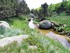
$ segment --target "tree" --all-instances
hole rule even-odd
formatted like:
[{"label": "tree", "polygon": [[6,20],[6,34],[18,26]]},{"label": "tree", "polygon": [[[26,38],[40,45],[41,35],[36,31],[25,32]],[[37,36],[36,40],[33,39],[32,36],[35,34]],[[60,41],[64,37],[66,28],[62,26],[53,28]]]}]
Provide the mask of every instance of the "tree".
[{"label": "tree", "polygon": [[36,9],[32,9],[31,12],[32,13],[36,16],[38,16],[38,10]]},{"label": "tree", "polygon": [[18,13],[23,14],[28,14],[30,11],[25,1],[23,0],[21,1],[23,2],[20,2],[19,6],[16,10],[16,14],[20,14]]},{"label": "tree", "polygon": [[26,14],[29,13],[30,10],[29,9],[27,6],[26,2],[23,0],[21,2],[18,0],[0,0],[0,16],[1,20],[3,18],[8,18],[14,16],[15,16],[20,13],[22,14]]},{"label": "tree", "polygon": [[0,0],[0,18],[2,19],[3,18],[7,18],[15,15],[15,11],[18,6],[18,0]]},{"label": "tree", "polygon": [[47,3],[45,3],[41,5],[43,16],[44,14],[44,19],[47,15],[48,17],[48,7]]},{"label": "tree", "polygon": [[65,8],[66,6],[66,11],[65,11],[67,15],[70,15],[70,0],[69,0],[66,5]]},{"label": "tree", "polygon": [[64,0],[60,3],[60,5],[56,10],[56,11],[58,14],[58,15],[67,9],[65,8],[67,7],[65,7],[67,3],[67,2],[68,1]]}]

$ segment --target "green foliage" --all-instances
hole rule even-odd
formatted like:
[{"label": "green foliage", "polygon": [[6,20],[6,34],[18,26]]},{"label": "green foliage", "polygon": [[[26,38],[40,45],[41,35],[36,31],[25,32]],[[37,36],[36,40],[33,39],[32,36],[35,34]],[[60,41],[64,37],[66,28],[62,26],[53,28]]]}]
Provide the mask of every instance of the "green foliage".
[{"label": "green foliage", "polygon": [[44,20],[47,15],[48,17],[48,5],[49,4],[45,3],[41,5],[42,6],[36,9],[32,9],[31,12],[32,13],[36,16],[37,16],[39,21]]},{"label": "green foliage", "polygon": [[23,14],[28,14],[30,11],[25,1],[23,0],[22,1],[22,3],[21,1],[17,9],[16,8],[16,12],[17,16]]},{"label": "green foliage", "polygon": [[10,17],[15,15],[15,11],[18,6],[18,1],[16,0],[6,0],[8,1],[3,0],[1,1],[0,2],[1,6],[0,4],[0,17],[6,18],[4,17]]},{"label": "green foliage", "polygon": [[68,3],[67,1],[66,7],[66,11],[67,15],[70,15],[70,0]]},{"label": "green foliage", "polygon": [[60,16],[64,16],[68,15],[64,12],[60,13]]},{"label": "green foliage", "polygon": [[58,15],[64,12],[68,15],[70,15],[69,11],[70,12],[69,8],[70,9],[69,5],[70,7],[69,3],[70,5],[70,2],[65,0],[64,1],[59,3],[50,5],[48,9],[49,9],[50,16],[51,15],[55,14],[52,12],[57,12]]},{"label": "green foliage", "polygon": [[46,18],[44,17],[48,16],[48,5],[49,4],[45,3],[41,5],[43,17]]},{"label": "green foliage", "polygon": [[[63,1],[56,4],[46,5],[46,8],[45,8],[41,6],[45,4],[45,3],[40,6],[42,7],[37,8],[37,11],[34,10],[32,11],[37,13],[39,18],[43,18],[41,17],[45,18],[47,16],[58,15],[62,14],[63,16],[62,12],[63,13],[67,15],[70,15],[70,1],[68,0],[63,0]],[[35,13],[35,15],[36,15],[36,14]]]},{"label": "green foliage", "polygon": [[24,0],[21,2],[18,0],[5,0],[7,1],[3,0],[0,0],[0,19],[7,19],[7,18],[15,16],[19,16],[21,14],[28,14],[30,10],[29,9],[27,6],[26,2]]},{"label": "green foliage", "polygon": [[53,17],[48,17],[48,19],[58,24],[62,24],[67,25],[63,28],[65,29],[63,30],[70,31],[70,16],[51,16]]},{"label": "green foliage", "polygon": [[3,48],[0,48],[0,53],[20,53],[20,49],[17,45],[16,42],[12,42],[14,43],[8,45]]}]

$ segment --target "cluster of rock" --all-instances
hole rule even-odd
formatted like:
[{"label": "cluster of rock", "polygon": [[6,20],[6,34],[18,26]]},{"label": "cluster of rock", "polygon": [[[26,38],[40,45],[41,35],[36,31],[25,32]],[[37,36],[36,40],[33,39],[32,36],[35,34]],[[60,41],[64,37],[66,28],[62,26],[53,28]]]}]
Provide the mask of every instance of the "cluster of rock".
[{"label": "cluster of rock", "polygon": [[[57,24],[54,22],[52,22],[48,20],[43,20],[39,22],[38,26],[37,26],[39,29],[45,29],[43,30],[48,29],[53,29],[61,35],[65,35],[69,37],[70,37],[70,32],[68,32],[64,31],[64,29],[65,25],[63,24]],[[36,26],[35,25],[37,25],[33,23],[33,20],[30,20],[29,25],[29,27],[33,29],[37,27]],[[36,17],[32,14],[30,14],[30,18],[34,18],[33,19]]]},{"label": "cluster of rock", "polygon": [[39,23],[39,28],[42,29],[53,29],[61,35],[65,35],[69,37],[70,37],[70,32],[64,31],[64,29],[65,25],[63,24],[57,24],[48,20],[44,20]]},{"label": "cluster of rock", "polygon": [[[64,25],[62,24],[57,24],[48,20],[44,20],[39,23],[39,28],[42,29],[53,29],[57,31],[59,31],[63,30]],[[57,29],[57,27],[60,27],[60,29]]]}]

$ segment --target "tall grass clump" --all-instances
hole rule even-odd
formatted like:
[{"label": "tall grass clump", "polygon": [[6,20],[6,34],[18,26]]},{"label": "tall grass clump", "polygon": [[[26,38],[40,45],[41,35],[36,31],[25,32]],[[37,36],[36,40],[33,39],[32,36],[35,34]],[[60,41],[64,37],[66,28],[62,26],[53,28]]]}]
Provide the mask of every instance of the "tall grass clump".
[{"label": "tall grass clump", "polygon": [[0,38],[9,37],[13,36],[17,36],[23,34],[22,30],[18,29],[13,29],[15,28],[11,29],[6,29],[6,32],[4,29],[3,32],[1,31],[3,33],[0,34]]},{"label": "tall grass clump", "polygon": [[64,28],[65,31],[70,31],[70,16],[54,16],[56,17],[53,16],[51,17],[46,18],[49,19],[49,20],[54,22],[58,24],[62,24],[66,25]]}]

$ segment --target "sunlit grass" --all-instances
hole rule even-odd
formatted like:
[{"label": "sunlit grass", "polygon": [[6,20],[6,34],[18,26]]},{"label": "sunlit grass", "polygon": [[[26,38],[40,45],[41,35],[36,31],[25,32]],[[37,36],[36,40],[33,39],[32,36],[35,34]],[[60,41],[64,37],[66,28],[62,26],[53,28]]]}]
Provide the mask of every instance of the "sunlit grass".
[{"label": "sunlit grass", "polygon": [[64,30],[69,31],[70,31],[70,16],[52,16],[54,17],[49,17],[47,18],[54,22],[58,24],[61,24],[59,23],[64,24],[67,26],[64,28]]}]

